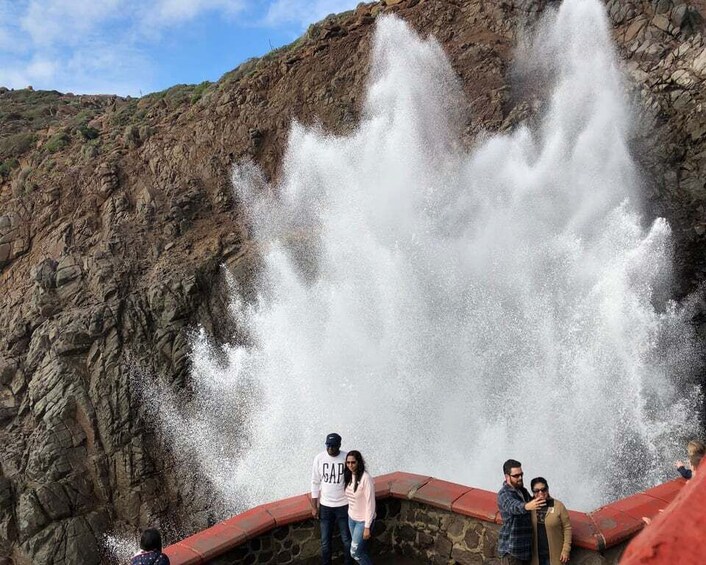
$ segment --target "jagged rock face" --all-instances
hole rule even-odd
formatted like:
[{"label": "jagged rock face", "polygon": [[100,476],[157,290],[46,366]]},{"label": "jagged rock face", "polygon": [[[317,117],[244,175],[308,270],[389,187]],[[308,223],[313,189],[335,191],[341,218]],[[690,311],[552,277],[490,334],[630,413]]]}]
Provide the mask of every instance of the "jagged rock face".
[{"label": "jagged rock face", "polygon": [[[534,20],[549,1],[386,0],[315,24],[297,44],[244,64],[212,86],[178,87],[137,100],[42,93],[42,104],[50,108],[44,120],[24,121],[22,111],[36,110],[40,93],[2,91],[0,104],[18,116],[2,128],[0,204],[0,563],[100,563],[98,538],[105,532],[156,525],[186,533],[208,525],[213,498],[202,483],[179,473],[167,448],[148,424],[150,414],[160,406],[142,404],[130,372],[137,370],[188,394],[189,334],[199,324],[218,341],[233,340],[237,330],[223,321],[228,299],[219,265],[226,263],[246,290],[256,267],[256,254],[230,188],[229,169],[235,158],[252,157],[271,179],[277,177],[290,122],[319,123],[338,134],[355,126],[366,79],[369,45],[376,16],[394,11],[424,34],[433,34],[441,41],[463,83],[468,107],[464,138],[470,144],[479,132],[507,130],[539,109],[538,86],[528,76],[511,80],[511,57],[520,23]],[[677,297],[694,290],[706,277],[706,143],[704,2],[687,3],[669,0],[609,0],[606,4],[635,98],[641,103],[633,151],[644,168],[649,214],[665,216],[674,228],[680,277]]]}]

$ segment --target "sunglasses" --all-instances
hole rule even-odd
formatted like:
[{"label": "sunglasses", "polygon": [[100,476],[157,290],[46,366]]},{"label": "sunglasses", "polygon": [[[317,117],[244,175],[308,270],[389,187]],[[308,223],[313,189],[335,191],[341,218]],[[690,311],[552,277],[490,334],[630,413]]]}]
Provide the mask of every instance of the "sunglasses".
[{"label": "sunglasses", "polygon": [[509,475],[510,477],[515,479],[520,478],[522,478],[524,475],[524,473],[518,473],[520,474]]},{"label": "sunglasses", "polygon": [[547,493],[548,491],[548,487],[544,487],[544,488],[533,489],[533,493],[537,494],[540,493]]}]

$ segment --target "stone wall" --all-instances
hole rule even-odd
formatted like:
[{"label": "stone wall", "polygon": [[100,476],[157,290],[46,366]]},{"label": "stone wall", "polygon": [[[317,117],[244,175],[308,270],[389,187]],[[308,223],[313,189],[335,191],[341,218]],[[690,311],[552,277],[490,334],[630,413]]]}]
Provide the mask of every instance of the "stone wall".
[{"label": "stone wall", "polygon": [[[495,493],[422,476],[405,473],[393,473],[375,478],[378,517],[375,522],[371,550],[374,557],[402,556],[418,562],[445,565],[499,564],[496,550],[501,521],[497,507]],[[225,521],[165,549],[173,565],[194,565],[198,563],[225,565],[251,565],[265,563],[314,565],[320,561],[320,534],[318,524],[311,516],[310,502],[306,494],[261,506]],[[642,516],[655,517],[679,494],[684,482],[675,480],[615,502],[589,513],[570,511],[573,533],[572,563],[580,565],[615,565],[631,538],[643,528]],[[339,540],[334,538],[335,557],[342,558],[342,547]]]},{"label": "stone wall", "polygon": [[[373,558],[401,556],[426,564],[455,565],[498,564],[499,560],[496,555],[497,539],[500,525],[464,516],[416,502],[387,499],[379,501],[378,517],[375,523],[371,552]],[[320,533],[318,523],[311,518],[300,522],[275,528],[238,546],[225,554],[207,561],[212,565],[251,565],[275,563],[280,564],[318,565],[320,561]],[[572,562],[584,565],[615,565],[628,542],[624,542],[603,553],[576,547],[572,553]],[[334,541],[334,561],[342,562],[342,544],[336,534]]]},{"label": "stone wall", "polygon": [[424,563],[444,564],[453,563],[467,564],[476,563],[490,563],[495,561],[499,525],[474,518],[468,517],[413,501],[400,501],[398,510],[386,524],[386,532],[389,536],[389,546],[393,553],[414,559]]},{"label": "stone wall", "polygon": [[[494,563],[499,525],[468,517],[412,501],[387,498],[378,501],[377,513],[371,545],[372,557],[400,555],[425,563],[453,564]],[[269,563],[314,565],[320,563],[320,534],[318,522],[310,518],[300,522],[275,528],[208,562],[215,565],[251,565]],[[337,535],[334,539],[334,559],[342,560],[342,545]]]},{"label": "stone wall", "polygon": [[[318,525],[313,518],[302,522],[276,528],[239,546],[226,554],[208,562],[215,565],[247,565],[277,563],[282,564],[299,563],[297,564],[313,565],[320,562],[320,537]],[[338,551],[333,555],[339,559],[342,555],[340,540],[335,546]]]}]

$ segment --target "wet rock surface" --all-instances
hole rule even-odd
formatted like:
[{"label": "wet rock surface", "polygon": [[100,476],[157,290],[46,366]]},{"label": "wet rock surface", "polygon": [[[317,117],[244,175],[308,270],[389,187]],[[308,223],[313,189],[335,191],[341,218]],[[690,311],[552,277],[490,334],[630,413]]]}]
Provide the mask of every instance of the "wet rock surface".
[{"label": "wet rock surface", "polygon": [[[183,535],[211,524],[214,499],[197,478],[175,469],[172,454],[149,423],[156,406],[142,403],[132,375],[135,370],[188,396],[190,335],[199,325],[218,342],[236,339],[236,328],[226,321],[227,293],[220,265],[226,264],[246,290],[257,264],[256,253],[230,187],[230,166],[245,156],[256,161],[271,180],[278,176],[289,127],[293,118],[341,134],[355,127],[361,108],[372,30],[379,14],[396,13],[423,34],[439,38],[462,82],[467,102],[462,140],[470,145],[480,133],[506,130],[541,110],[541,84],[513,77],[511,57],[521,23],[534,21],[551,1],[386,0],[314,24],[297,43],[242,65],[214,84],[175,88],[136,100],[113,97],[82,97],[45,93],[41,101],[54,109],[41,128],[18,119],[2,128],[13,140],[0,190],[0,563],[100,563],[100,536],[109,531],[134,531],[152,524]],[[678,298],[696,290],[706,277],[706,42],[704,38],[704,3],[663,0],[608,0],[606,4],[625,69],[627,94],[636,100],[636,126],[632,150],[644,173],[646,217],[665,216],[674,230],[679,278],[673,295]],[[3,91],[0,100],[21,115],[23,104],[36,104],[37,93]]]}]

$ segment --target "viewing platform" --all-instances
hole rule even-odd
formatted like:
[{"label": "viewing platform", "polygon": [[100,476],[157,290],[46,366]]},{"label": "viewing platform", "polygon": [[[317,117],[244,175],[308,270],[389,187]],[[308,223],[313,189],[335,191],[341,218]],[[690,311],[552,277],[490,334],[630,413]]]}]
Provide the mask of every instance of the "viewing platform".
[{"label": "viewing platform", "polygon": [[[499,564],[496,549],[501,521],[496,502],[496,493],[411,473],[395,472],[375,478],[377,509],[371,552],[375,564],[394,563],[400,565],[419,563],[458,564]],[[571,562],[584,565],[679,563],[683,565],[702,563],[699,559],[705,554],[703,534],[706,518],[706,474],[689,482],[676,479],[586,513],[568,510],[574,532]],[[172,565],[290,563],[315,564],[320,562],[320,537],[317,521],[312,518],[309,496],[305,494],[258,506],[165,548]],[[626,549],[633,538],[645,528],[643,517],[653,519],[653,524]],[[340,542],[335,535],[334,544],[339,562],[342,555]],[[687,539],[677,542],[684,535]]]}]

